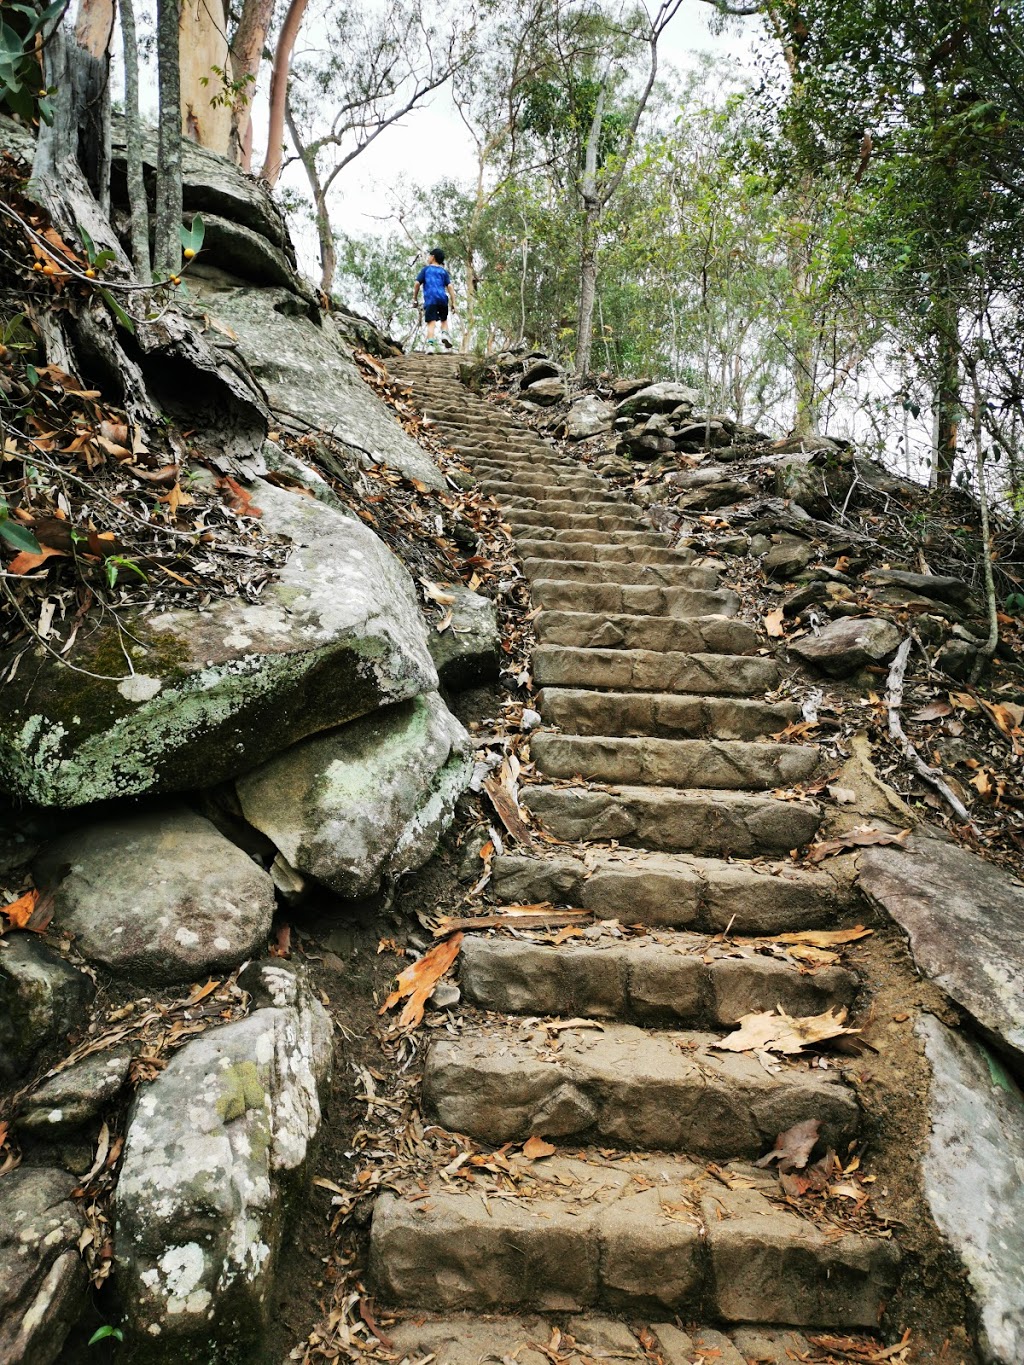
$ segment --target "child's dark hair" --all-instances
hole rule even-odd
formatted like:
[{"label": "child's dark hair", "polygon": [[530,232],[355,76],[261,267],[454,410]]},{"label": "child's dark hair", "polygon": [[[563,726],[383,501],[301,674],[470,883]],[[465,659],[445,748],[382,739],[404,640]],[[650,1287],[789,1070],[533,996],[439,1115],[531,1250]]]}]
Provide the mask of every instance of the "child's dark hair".
[{"label": "child's dark hair", "polygon": [[443,264],[445,260],[445,254],[444,250],[438,247],[430,249],[430,256],[439,264]]}]

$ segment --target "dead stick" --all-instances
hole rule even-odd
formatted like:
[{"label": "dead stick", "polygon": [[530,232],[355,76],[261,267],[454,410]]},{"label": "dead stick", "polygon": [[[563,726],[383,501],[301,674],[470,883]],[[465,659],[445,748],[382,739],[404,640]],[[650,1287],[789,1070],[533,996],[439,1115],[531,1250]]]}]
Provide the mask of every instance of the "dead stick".
[{"label": "dead stick", "polygon": [[900,713],[903,697],[903,682],[913,640],[909,635],[901,644],[892,662],[888,676],[886,702],[888,717],[888,728],[890,736],[899,743],[906,759],[917,774],[938,792],[961,821],[969,827],[975,835],[979,837],[979,832],[968,811],[938,771],[925,763],[903,730]]}]

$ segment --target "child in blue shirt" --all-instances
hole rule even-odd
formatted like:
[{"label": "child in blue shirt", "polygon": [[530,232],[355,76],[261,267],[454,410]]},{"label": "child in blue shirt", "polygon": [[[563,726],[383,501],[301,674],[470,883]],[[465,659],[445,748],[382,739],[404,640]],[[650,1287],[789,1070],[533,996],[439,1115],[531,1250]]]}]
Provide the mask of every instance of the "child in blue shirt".
[{"label": "child in blue shirt", "polygon": [[423,303],[428,349],[436,352],[438,347],[435,331],[437,322],[441,324],[441,341],[446,350],[452,350],[448,324],[449,306],[454,313],[455,303],[450,274],[444,266],[445,254],[443,250],[435,247],[429,252],[427,264],[416,277],[414,293],[414,304],[418,304],[421,287],[423,292]]}]

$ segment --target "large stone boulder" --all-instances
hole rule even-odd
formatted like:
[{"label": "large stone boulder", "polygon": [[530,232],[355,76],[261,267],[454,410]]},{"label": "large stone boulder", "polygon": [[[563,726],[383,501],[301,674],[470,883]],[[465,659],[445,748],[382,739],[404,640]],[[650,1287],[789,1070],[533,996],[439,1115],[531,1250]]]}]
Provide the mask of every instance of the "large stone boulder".
[{"label": "large stone boulder", "polygon": [[76,948],[88,960],[136,982],[182,982],[233,967],[264,948],[276,904],[272,878],[204,818],[183,806],[84,826],[52,842],[35,862],[37,882],[55,888],[55,927],[74,935]]},{"label": "large stone boulder", "polygon": [[86,1271],[77,1244],[85,1225],[81,1212],[71,1197],[77,1181],[63,1171],[42,1167],[23,1167],[7,1173],[0,1182],[0,1360],[6,1365],[48,1365],[57,1359],[69,1333],[89,1305]]},{"label": "large stone boulder", "polygon": [[31,933],[15,933],[0,937],[0,1081],[14,1081],[32,1069],[48,1052],[87,1022],[87,1012],[95,994],[95,986],[90,978],[66,962],[58,951]]},{"label": "large stone boulder", "polygon": [[[16,678],[0,689],[0,780],[11,795],[43,805],[70,807],[146,792],[186,790],[223,781],[304,737],[436,687],[436,672],[427,648],[425,627],[408,572],[369,529],[314,500],[261,483],[254,496],[267,530],[289,537],[293,547],[278,577],[255,603],[227,597],[205,609],[129,614],[126,634],[100,621],[74,653],[75,662],[101,677],[72,672],[38,648],[24,656]],[[125,676],[122,640],[131,656],[133,672]]]},{"label": "large stone boulder", "polygon": [[612,405],[592,395],[584,395],[573,403],[565,417],[562,426],[562,432],[568,440],[582,440],[611,430],[615,411]]},{"label": "large stone boulder", "polygon": [[294,430],[330,433],[360,456],[365,464],[383,464],[439,490],[447,487],[440,469],[363,380],[333,318],[282,289],[252,288],[212,278],[196,278],[194,283],[205,308],[234,333],[241,354],[265,391],[271,407],[282,424]]},{"label": "large stone boulder", "polygon": [[930,1094],[931,1138],[921,1166],[925,1193],[935,1222],[962,1259],[978,1310],[980,1354],[987,1365],[1019,1365],[1024,1356],[1024,1099],[993,1057],[966,1035],[951,1031],[931,1015],[922,1015],[917,1025],[932,1072]]},{"label": "large stone boulder", "polygon": [[882,846],[864,850],[859,859],[860,889],[905,931],[916,966],[971,1015],[981,1030],[1024,1076],[1024,886],[1007,871],[944,839],[916,837],[906,849]]},{"label": "large stone boulder", "polygon": [[567,391],[564,379],[557,377],[548,377],[535,380],[529,386],[522,389],[520,393],[520,399],[541,406],[551,406],[559,402],[566,397]]},{"label": "large stone boulder", "polygon": [[290,1204],[302,1187],[321,1118],[321,1096],[333,1062],[329,1016],[288,963],[263,963],[245,971],[239,981],[253,995],[254,1011],[245,1019],[208,1031],[179,1051],[153,1083],[139,1093],[131,1113],[115,1204],[116,1280],[131,1357],[163,1365],[254,1358],[246,1349],[265,1331],[278,1258]]},{"label": "large stone boulder", "polygon": [[350,899],[377,891],[383,879],[420,867],[432,854],[439,837],[451,819],[455,802],[469,781],[472,766],[469,737],[435,692],[378,712],[359,721],[305,741],[235,783],[245,819],[272,840],[291,866]]},{"label": "large stone boulder", "polygon": [[641,414],[676,413],[680,408],[691,410],[700,400],[700,395],[696,390],[675,382],[666,381],[648,385],[625,399],[618,404],[616,411],[617,417],[636,416]]},{"label": "large stone boulder", "polygon": [[900,643],[900,632],[896,626],[882,618],[855,616],[833,621],[826,625],[815,635],[808,635],[789,643],[789,650],[802,661],[833,677],[844,677],[869,664],[881,664],[894,654]]},{"label": "large stone boulder", "polygon": [[775,478],[775,491],[779,496],[790,500],[815,517],[827,518],[833,506],[841,506],[853,481],[852,461],[842,464],[837,453],[792,457],[779,463]]}]

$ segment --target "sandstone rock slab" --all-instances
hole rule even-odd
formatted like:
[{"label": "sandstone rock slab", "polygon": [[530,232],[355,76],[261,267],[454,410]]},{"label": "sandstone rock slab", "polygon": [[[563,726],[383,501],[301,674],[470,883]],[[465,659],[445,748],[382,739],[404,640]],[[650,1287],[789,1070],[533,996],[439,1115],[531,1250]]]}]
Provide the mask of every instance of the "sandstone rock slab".
[{"label": "sandstone rock slab", "polygon": [[442,685],[452,692],[498,678],[500,666],[500,635],[494,602],[462,585],[444,585],[445,595],[453,599],[442,608],[451,614],[450,622],[443,631],[431,629],[428,640],[429,648]]},{"label": "sandstone rock slab", "polygon": [[690,409],[699,402],[700,396],[696,390],[671,381],[665,381],[648,385],[621,401],[617,406],[616,415],[620,417],[654,413],[675,413],[679,408]]},{"label": "sandstone rock slab", "polygon": [[154,1082],[139,1094],[131,1112],[116,1200],[115,1252],[124,1328],[134,1350],[154,1362],[229,1358],[232,1351],[245,1353],[264,1332],[289,1203],[301,1185],[321,1119],[320,1098],[333,1062],[329,1016],[288,963],[264,963],[246,970],[239,981],[254,996],[255,1011],[244,1019],[210,1030],[183,1047]]},{"label": "sandstone rock slab", "polygon": [[90,978],[70,965],[54,948],[30,933],[14,933],[0,938],[0,1079],[10,1081],[28,1072],[47,1051],[86,1023],[88,1008],[95,994],[95,986]]},{"label": "sandstone rock slab", "polygon": [[613,406],[592,395],[586,395],[573,403],[563,421],[562,428],[564,436],[571,440],[582,440],[611,430],[615,410]]},{"label": "sandstone rock slab", "polygon": [[421,866],[432,853],[453,812],[455,802],[468,783],[471,767],[469,737],[435,692],[396,707],[385,708],[364,719],[306,741],[237,781],[236,789],[246,819],[273,841],[291,866],[347,897],[360,897],[377,889],[385,876],[394,876]]},{"label": "sandstone rock slab", "polygon": [[969,1014],[998,1048],[1009,1054],[1016,1068],[1024,1074],[1024,950],[1021,943],[1021,927],[1024,922],[1024,886],[1001,868],[956,845],[937,838],[915,837],[907,849],[880,847],[865,851],[859,858],[860,888],[907,933],[916,965]]},{"label": "sandstone rock slab", "polygon": [[890,622],[881,618],[853,616],[830,622],[815,635],[809,635],[789,643],[789,651],[803,661],[834,677],[843,677],[868,664],[878,664],[887,660],[894,654],[900,643],[900,631]]},{"label": "sandstone rock slab", "polygon": [[23,1105],[17,1117],[18,1128],[46,1140],[60,1140],[100,1115],[104,1108],[118,1096],[127,1081],[132,1057],[132,1048],[122,1047],[93,1054],[59,1072],[32,1091]]},{"label": "sandstone rock slab", "polygon": [[64,1172],[44,1167],[22,1167],[6,1174],[0,1182],[0,1359],[7,1365],[49,1365],[58,1358],[69,1332],[88,1307],[87,1275],[76,1245],[85,1225],[82,1214],[70,1195],[77,1182]]},{"label": "sandstone rock slab", "polygon": [[978,1309],[982,1354],[987,1365],[1017,1365],[1024,1355],[1024,1100],[993,1057],[966,1035],[951,1031],[930,1015],[923,1015],[917,1025],[932,1071],[930,1097],[931,1139],[921,1166],[925,1192],[933,1217],[964,1263]]},{"label": "sandstone rock slab", "polygon": [[289,537],[293,547],[278,577],[255,603],[223,598],[204,611],[176,610],[128,618],[132,672],[127,671],[115,630],[100,624],[74,656],[77,663],[109,678],[83,678],[36,649],[25,656],[15,680],[4,687],[0,699],[0,780],[15,797],[42,805],[69,807],[145,792],[186,790],[225,780],[308,735],[436,686],[436,672],[427,648],[425,628],[408,572],[369,529],[313,500],[261,483],[255,497],[267,530]]},{"label": "sandstone rock slab", "polygon": [[273,880],[245,853],[225,838],[208,820],[183,806],[84,826],[52,842],[35,862],[38,883],[55,888],[55,925],[72,933],[83,956],[119,975],[140,982],[187,982],[215,970],[232,968],[264,947],[275,907]]}]

